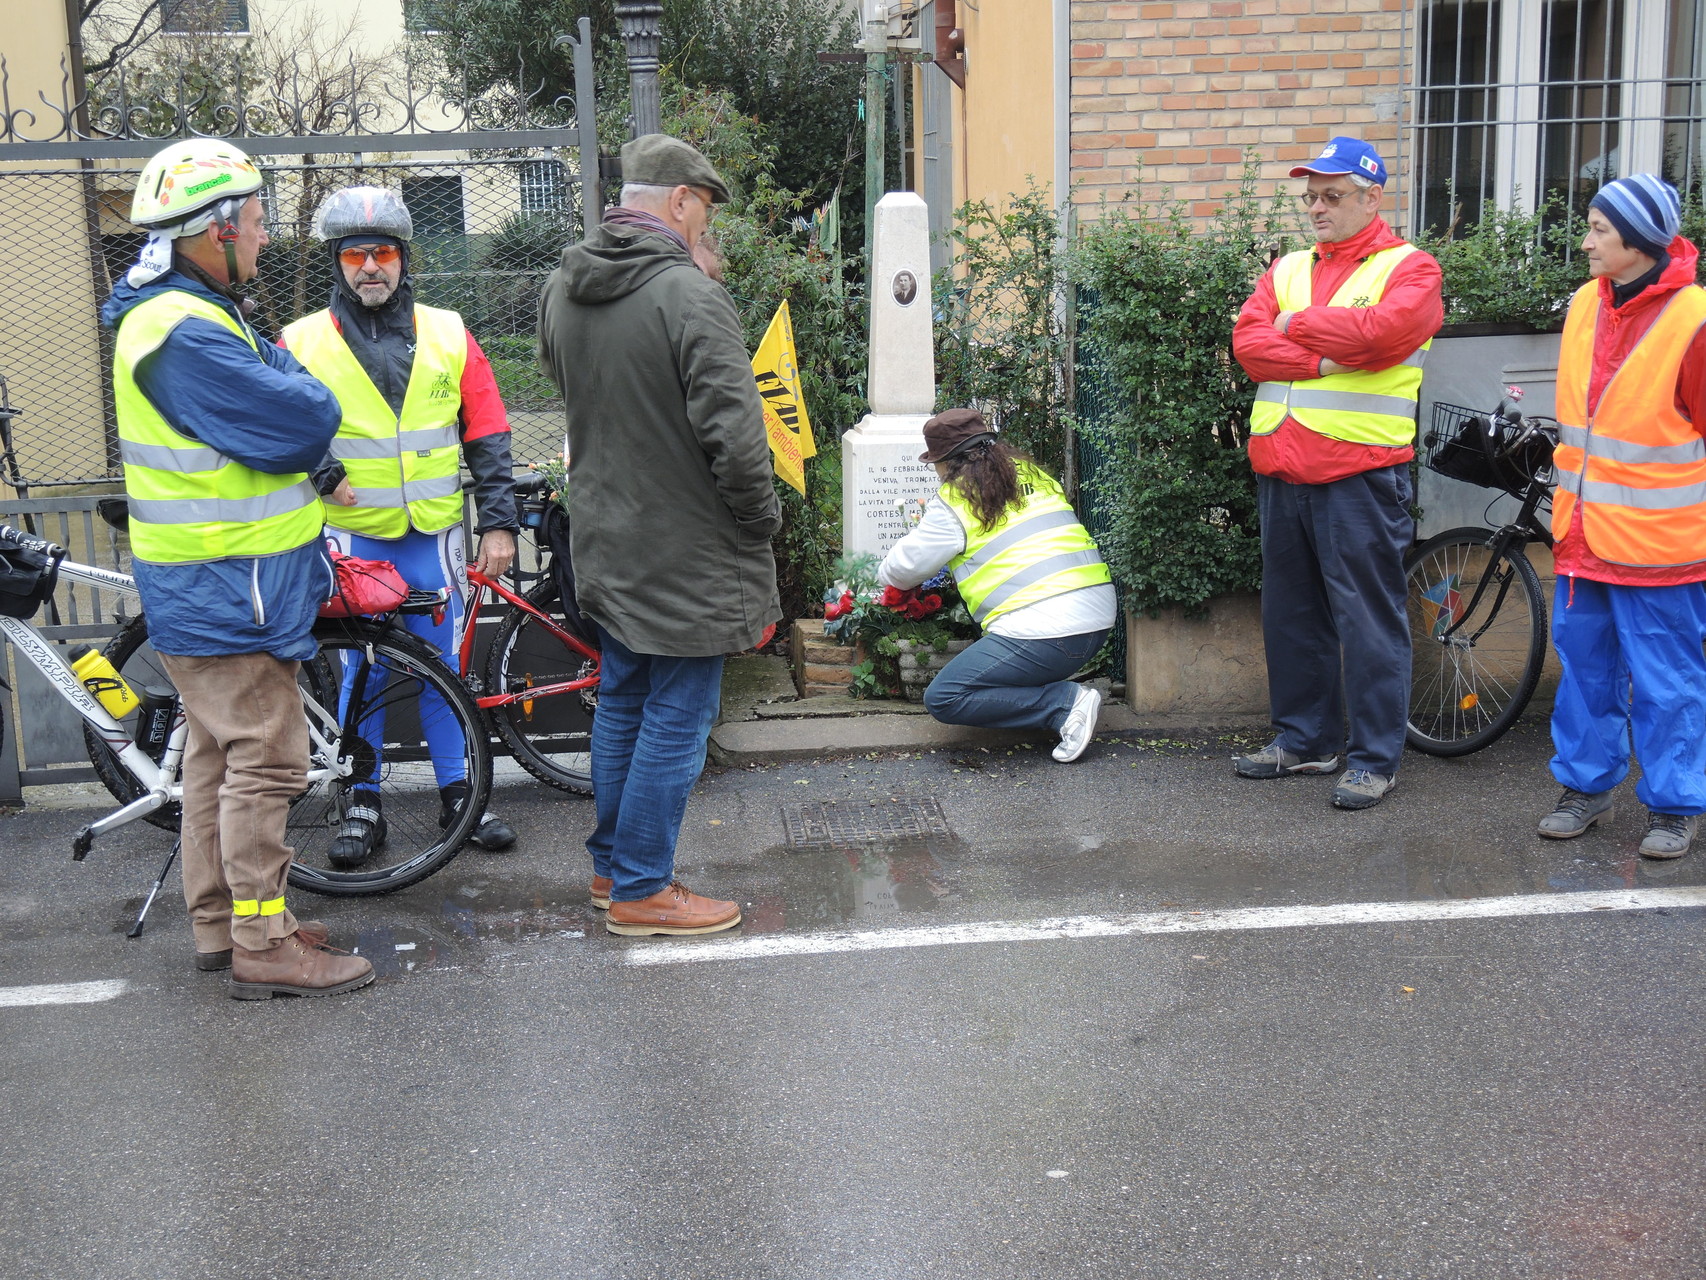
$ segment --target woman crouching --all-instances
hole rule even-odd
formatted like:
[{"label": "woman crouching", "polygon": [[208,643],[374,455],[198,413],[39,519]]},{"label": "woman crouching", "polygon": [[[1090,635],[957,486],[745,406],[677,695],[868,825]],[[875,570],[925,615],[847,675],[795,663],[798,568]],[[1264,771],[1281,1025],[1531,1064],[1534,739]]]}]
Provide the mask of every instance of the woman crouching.
[{"label": "woman crouching", "polygon": [[944,483],[927,505],[918,526],[891,549],[877,571],[880,583],[902,589],[917,587],[947,565],[967,609],[983,631],[982,638],[949,662],[926,688],[925,705],[933,717],[946,723],[1017,729],[1047,728],[1060,736],[1053,758],[1067,763],[1080,757],[1094,734],[1101,701],[1100,692],[1067,679],[1098,652],[1115,620],[1116,600],[1108,569],[1057,482],[1028,456],[999,442],[979,412],[955,408],[932,417],[923,428],[928,447],[919,460],[932,463]]}]

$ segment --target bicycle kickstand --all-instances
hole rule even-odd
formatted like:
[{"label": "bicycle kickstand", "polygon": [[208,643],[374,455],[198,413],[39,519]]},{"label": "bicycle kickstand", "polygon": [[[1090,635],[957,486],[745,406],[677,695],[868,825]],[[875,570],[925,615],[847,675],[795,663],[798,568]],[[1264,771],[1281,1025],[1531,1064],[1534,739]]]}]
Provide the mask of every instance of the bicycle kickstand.
[{"label": "bicycle kickstand", "polygon": [[155,882],[149,891],[134,923],[127,932],[126,936],[133,939],[139,937],[144,930],[146,917],[152,905],[163,886],[167,875],[179,854],[181,841],[175,840]]}]

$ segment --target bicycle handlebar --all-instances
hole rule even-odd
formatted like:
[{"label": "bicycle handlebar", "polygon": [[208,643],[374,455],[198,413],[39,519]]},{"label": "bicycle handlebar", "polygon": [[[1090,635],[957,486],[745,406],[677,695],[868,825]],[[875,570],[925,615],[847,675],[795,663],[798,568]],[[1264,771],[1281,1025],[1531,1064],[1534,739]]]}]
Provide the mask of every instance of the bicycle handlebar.
[{"label": "bicycle handlebar", "polygon": [[55,558],[63,558],[66,554],[65,549],[52,542],[24,532],[4,523],[0,523],[0,541],[25,549],[37,550]]}]

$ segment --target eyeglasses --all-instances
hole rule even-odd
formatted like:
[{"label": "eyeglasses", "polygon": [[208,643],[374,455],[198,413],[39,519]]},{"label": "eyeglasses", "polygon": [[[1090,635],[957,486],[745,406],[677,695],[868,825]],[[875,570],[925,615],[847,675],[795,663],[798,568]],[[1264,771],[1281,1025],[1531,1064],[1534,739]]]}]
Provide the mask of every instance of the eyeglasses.
[{"label": "eyeglasses", "polygon": [[705,205],[707,225],[716,220],[718,206],[714,200],[706,197],[697,188],[689,187],[690,192]]},{"label": "eyeglasses", "polygon": [[385,267],[397,263],[401,258],[401,249],[394,245],[380,245],[369,247],[352,247],[341,250],[338,255],[341,263],[347,266],[361,268],[370,256],[378,267]]},{"label": "eyeglasses", "polygon": [[1357,190],[1347,191],[1329,191],[1314,192],[1307,191],[1299,195],[1298,199],[1305,210],[1312,208],[1318,201],[1323,202],[1330,208],[1336,208],[1345,200],[1357,194]]}]

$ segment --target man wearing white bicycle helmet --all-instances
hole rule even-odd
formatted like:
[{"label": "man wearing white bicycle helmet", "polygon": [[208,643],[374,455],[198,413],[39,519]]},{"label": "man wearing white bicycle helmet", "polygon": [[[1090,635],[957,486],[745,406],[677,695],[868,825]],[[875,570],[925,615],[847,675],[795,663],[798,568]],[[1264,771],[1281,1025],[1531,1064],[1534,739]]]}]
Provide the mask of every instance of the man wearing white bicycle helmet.
[{"label": "man wearing white bicycle helmet", "polygon": [[[467,587],[460,459],[473,475],[479,546],[475,568],[495,578],[514,561],[517,530],[509,424],[489,362],[456,312],[416,303],[409,274],[412,217],[398,193],[377,186],[354,186],[331,193],[316,211],[311,232],[333,253],[334,283],[328,307],[287,325],[282,344],[336,393],[343,419],[327,456],[314,473],[329,531],[348,555],[394,562],[410,586],[428,591],[451,587],[451,610],[438,621],[417,614],[406,619],[409,628],[436,646],[454,669]],[[446,714],[425,723],[442,802],[441,826],[449,826],[468,794],[460,729]],[[361,789],[327,855],[335,867],[360,867],[386,839],[378,791]],[[470,841],[489,852],[513,845],[517,835],[501,818],[485,812]]]},{"label": "man wearing white bicycle helmet", "polygon": [[288,805],[305,788],[310,746],[297,686],[297,666],[317,652],[310,628],[332,582],[321,539],[321,505],[307,472],[325,454],[340,417],[334,395],[287,353],[260,339],[247,322],[243,290],[268,239],[258,196],[264,179],[248,156],[225,140],[198,138],[171,143],[149,160],[139,176],[130,219],[148,232],[147,245],[101,309],[102,322],[116,331],[113,378],[117,430],[129,501],[134,572],[153,646],[181,696],[189,728],[183,775],[182,868],[200,970],[232,969],[232,996],[323,995],[356,989],[374,978],[369,961],[325,948],[326,926],[294,919],[283,897],[292,850],[285,842]]}]

